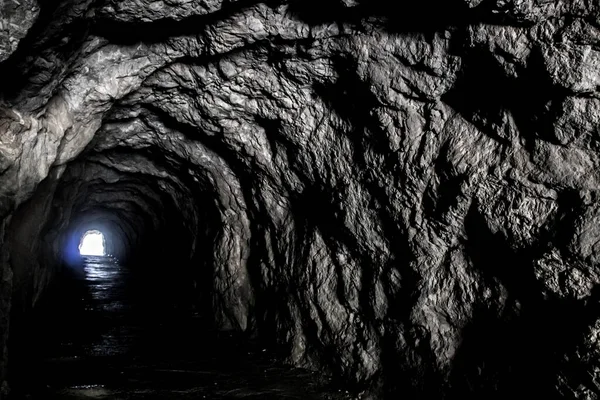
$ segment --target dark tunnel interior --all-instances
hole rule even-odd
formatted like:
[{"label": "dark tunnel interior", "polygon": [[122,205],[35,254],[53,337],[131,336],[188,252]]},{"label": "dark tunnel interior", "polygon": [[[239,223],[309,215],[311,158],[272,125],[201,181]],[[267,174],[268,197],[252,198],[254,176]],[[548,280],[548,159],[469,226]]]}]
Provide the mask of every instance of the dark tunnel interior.
[{"label": "dark tunnel interior", "polygon": [[[255,337],[253,325],[257,323],[240,307],[214,295],[219,291],[248,290],[230,257],[245,257],[237,238],[225,229],[247,229],[243,221],[227,221],[238,204],[223,204],[234,200],[230,190],[207,178],[208,173],[175,154],[169,157],[157,151],[133,151],[116,146],[95,151],[93,141],[79,159],[69,164],[57,179],[43,181],[32,198],[17,209],[8,227],[8,235],[13,267],[32,261],[24,257],[41,257],[40,264],[50,261],[57,266],[51,277],[41,271],[22,269],[32,275],[14,275],[8,359],[12,398],[172,398],[175,389],[184,398],[231,398],[236,391],[258,398],[319,398],[325,391],[339,397],[338,390],[322,379],[307,372],[294,372],[276,360],[276,354]],[[81,254],[81,246],[88,233],[101,234],[102,254]],[[219,275],[218,262],[231,263],[232,269]],[[309,379],[316,388],[302,386]]]},{"label": "dark tunnel interior", "polygon": [[600,399],[600,2],[576,0],[431,0],[412,3],[352,0],[299,1],[295,0],[0,0],[0,373],[0,400],[167,399],[491,399],[535,398],[581,400]]}]

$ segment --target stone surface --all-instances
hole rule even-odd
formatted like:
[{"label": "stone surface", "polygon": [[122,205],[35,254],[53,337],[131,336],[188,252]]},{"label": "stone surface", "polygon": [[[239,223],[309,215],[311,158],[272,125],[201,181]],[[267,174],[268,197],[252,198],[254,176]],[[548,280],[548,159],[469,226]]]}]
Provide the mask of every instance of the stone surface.
[{"label": "stone surface", "polygon": [[2,0],[0,3],[0,62],[5,61],[17,48],[20,42],[26,35],[28,31],[35,22],[39,14],[40,9],[37,1],[33,0]]},{"label": "stone surface", "polygon": [[[198,300],[221,328],[254,332],[292,364],[330,372],[375,397],[401,394],[408,398],[506,398],[528,394],[546,398],[594,399],[600,397],[597,330],[598,322],[599,242],[600,4],[592,1],[427,1],[414,8],[378,2],[133,1],[65,2],[45,10],[19,51],[0,45],[0,71],[11,80],[0,92],[0,210],[3,250],[0,276],[13,291],[13,316],[33,306],[81,232],[100,224],[113,235],[112,251],[133,263],[140,250],[162,248],[180,257],[173,272],[195,286]],[[2,26],[22,20],[20,30],[0,35],[0,44],[19,41],[35,20],[35,4],[13,8],[0,16]],[[6,318],[11,301],[1,296],[0,317]]]}]

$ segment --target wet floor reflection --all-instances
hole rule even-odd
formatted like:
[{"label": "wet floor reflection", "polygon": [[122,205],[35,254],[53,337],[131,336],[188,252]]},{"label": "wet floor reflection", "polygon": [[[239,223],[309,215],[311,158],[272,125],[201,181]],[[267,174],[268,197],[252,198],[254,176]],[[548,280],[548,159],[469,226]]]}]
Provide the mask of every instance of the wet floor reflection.
[{"label": "wet floor reflection", "polygon": [[277,363],[263,351],[237,336],[213,331],[207,327],[206,321],[190,309],[169,301],[171,293],[160,285],[160,280],[143,280],[111,259],[103,257],[87,257],[80,271],[64,278],[62,284],[46,302],[37,326],[44,331],[35,344],[36,359],[32,362],[27,394],[30,399],[231,399],[337,399],[348,398],[318,374],[287,368]]}]

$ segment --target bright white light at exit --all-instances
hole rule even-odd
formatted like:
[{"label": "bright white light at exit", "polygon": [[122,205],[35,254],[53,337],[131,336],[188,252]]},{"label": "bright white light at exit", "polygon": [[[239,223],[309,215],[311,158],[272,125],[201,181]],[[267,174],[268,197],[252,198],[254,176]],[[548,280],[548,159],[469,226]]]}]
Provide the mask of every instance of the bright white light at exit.
[{"label": "bright white light at exit", "polygon": [[98,231],[89,231],[84,234],[83,238],[79,247],[80,255],[99,256],[105,256],[104,241],[104,237],[102,233]]}]

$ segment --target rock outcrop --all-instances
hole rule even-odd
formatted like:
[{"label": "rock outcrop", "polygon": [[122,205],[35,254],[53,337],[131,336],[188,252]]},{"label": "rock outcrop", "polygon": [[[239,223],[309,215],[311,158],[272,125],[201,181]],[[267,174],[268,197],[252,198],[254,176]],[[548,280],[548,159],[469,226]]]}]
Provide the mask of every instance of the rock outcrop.
[{"label": "rock outcrop", "polygon": [[410,5],[379,1],[156,1],[138,0],[8,1],[0,2],[0,69],[4,78],[0,91],[0,316],[0,370],[5,379],[9,316],[22,314],[35,305],[56,272],[67,264],[83,231],[99,227],[107,234],[109,251],[133,265],[143,261],[143,251],[176,253],[177,264],[161,272],[193,291],[195,300],[214,317],[216,327],[254,332],[292,364],[322,370],[344,379],[365,396],[420,398],[507,398],[529,394],[541,398],[600,399],[600,244],[600,2],[581,0],[479,0],[423,1]]}]

